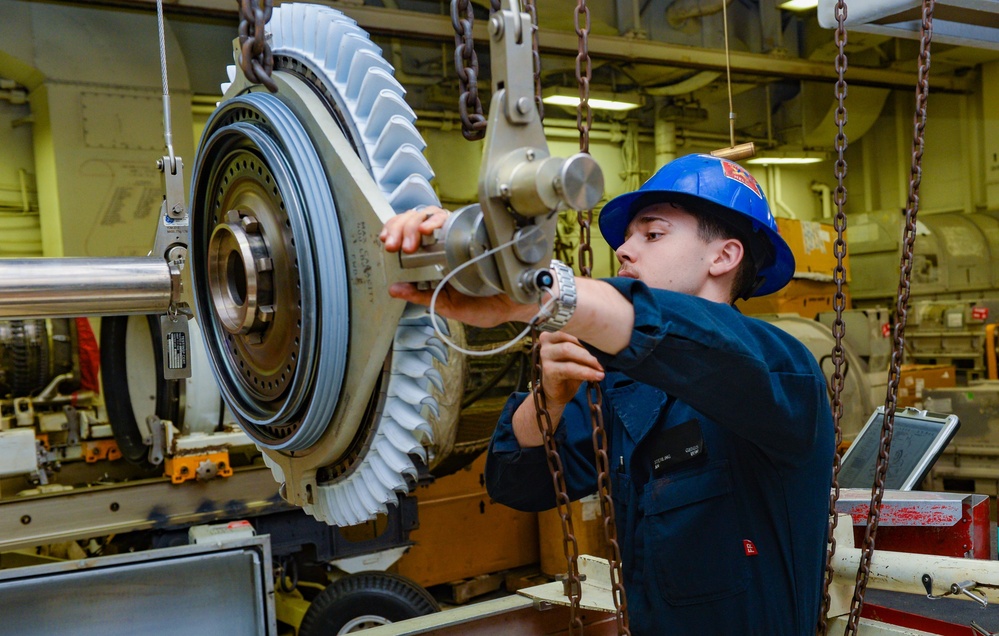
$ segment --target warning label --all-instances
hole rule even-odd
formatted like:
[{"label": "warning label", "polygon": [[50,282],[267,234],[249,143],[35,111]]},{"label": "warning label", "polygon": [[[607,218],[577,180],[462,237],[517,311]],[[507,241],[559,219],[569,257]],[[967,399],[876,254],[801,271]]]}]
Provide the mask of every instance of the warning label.
[{"label": "warning label", "polygon": [[167,360],[167,367],[170,369],[184,369],[187,365],[188,348],[187,343],[187,334],[182,332],[171,332],[166,334],[167,338],[166,346]]}]

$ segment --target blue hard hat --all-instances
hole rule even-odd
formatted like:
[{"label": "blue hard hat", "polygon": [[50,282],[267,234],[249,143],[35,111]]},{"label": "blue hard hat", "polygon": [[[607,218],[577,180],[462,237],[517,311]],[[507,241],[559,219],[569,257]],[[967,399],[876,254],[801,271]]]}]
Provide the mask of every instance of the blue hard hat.
[{"label": "blue hard hat", "polygon": [[709,215],[733,230],[739,236],[757,271],[757,286],[749,295],[760,296],[778,291],[791,280],[795,267],[794,256],[779,231],[764,194],[754,177],[744,168],[734,162],[709,155],[697,154],[680,157],[661,168],[636,191],[617,196],[605,205],[599,215],[599,226],[603,236],[615,251],[624,242],[626,229],[636,213],[647,206],[658,203],[675,203],[695,214]]}]

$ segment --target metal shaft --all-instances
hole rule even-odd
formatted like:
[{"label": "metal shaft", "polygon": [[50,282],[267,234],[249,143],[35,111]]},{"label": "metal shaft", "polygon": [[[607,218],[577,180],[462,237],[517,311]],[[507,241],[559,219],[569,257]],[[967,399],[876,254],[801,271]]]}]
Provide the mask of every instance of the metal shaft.
[{"label": "metal shaft", "polygon": [[120,258],[0,259],[0,318],[41,318],[141,314],[162,314],[167,312],[179,281],[179,275],[172,275],[169,264],[160,257],[128,257]]}]

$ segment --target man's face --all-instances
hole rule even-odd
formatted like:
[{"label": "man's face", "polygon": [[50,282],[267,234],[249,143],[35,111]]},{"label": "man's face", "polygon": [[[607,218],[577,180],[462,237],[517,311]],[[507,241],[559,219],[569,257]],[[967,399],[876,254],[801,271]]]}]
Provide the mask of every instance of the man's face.
[{"label": "man's face", "polygon": [[615,251],[620,264],[618,275],[642,280],[647,286],[699,296],[709,278],[714,240],[707,244],[698,236],[698,219],[680,207],[669,203],[651,205],[638,212],[629,224],[625,236],[625,242]]}]

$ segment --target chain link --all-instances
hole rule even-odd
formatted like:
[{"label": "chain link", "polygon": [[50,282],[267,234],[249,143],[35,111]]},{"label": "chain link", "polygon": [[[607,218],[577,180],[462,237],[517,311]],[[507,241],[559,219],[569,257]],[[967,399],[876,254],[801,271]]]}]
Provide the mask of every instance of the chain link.
[{"label": "chain link", "polygon": [[583,628],[579,610],[582,589],[578,566],[579,547],[574,534],[572,518],[562,464],[556,445],[553,422],[547,408],[547,398],[544,391],[539,335],[536,325],[532,324],[531,335],[534,344],[531,351],[532,361],[532,391],[538,426],[544,441],[546,456],[556,495],[556,508],[561,521],[564,555],[568,566],[567,579],[567,594],[570,600],[570,616],[569,635],[582,634]]},{"label": "chain link", "polygon": [[[578,565],[579,547],[575,537],[563,469],[554,437],[554,429],[543,388],[543,374],[537,328],[532,326],[532,379],[534,404],[556,496],[556,509],[560,517],[563,539],[563,550],[567,565],[566,591],[570,601],[569,635],[583,632],[579,608],[582,591]],[[601,409],[602,397],[599,385],[590,382],[587,387],[587,397],[593,428],[592,438],[598,471],[598,491],[605,536],[612,551],[610,559],[612,594],[617,616],[618,634],[629,635],[627,608],[611,490],[606,438]],[[477,91],[478,65],[472,34],[474,18],[469,0],[451,0],[452,25],[455,31],[455,66],[460,86],[459,107],[463,136],[470,140],[483,139],[487,123]],[[574,13],[579,46],[576,64],[577,80],[580,86],[581,102],[577,114],[581,151],[588,152],[592,114],[589,107],[589,87],[592,71],[588,48],[590,16],[585,0],[579,0]],[[540,117],[545,117],[541,100],[541,69],[538,39],[538,24],[535,0],[525,0],[525,8],[531,18],[535,101]],[[580,271],[586,277],[592,276],[593,254],[590,242],[591,211],[576,213],[582,235],[579,249]],[[492,0],[492,13],[500,9],[498,0]]]},{"label": "chain link", "polygon": [[930,47],[932,35],[934,0],[923,0],[918,76],[917,80],[909,190],[906,211],[896,312],[896,320],[884,419],[875,471],[875,479],[862,548],[861,560],[857,575],[855,592],[851,602],[851,612],[844,635],[856,634],[869,578],[885,485],[897,400],[897,396],[904,345],[904,330],[906,326],[914,245],[916,233],[916,221],[919,205],[919,191],[922,175],[921,163],[923,154],[927,99],[929,89]]},{"label": "chain link", "polygon": [[277,92],[278,88],[271,76],[274,64],[272,51],[265,37],[265,25],[270,20],[272,12],[272,0],[239,0],[239,16],[240,20],[238,30],[241,52],[239,63],[246,78],[252,82],[262,84],[271,92]]},{"label": "chain link", "polygon": [[590,13],[586,0],[577,0],[577,5],[574,10],[574,24],[578,42],[578,51],[576,59],[575,69],[580,95],[580,102],[577,108],[577,128],[580,133],[580,152],[589,152],[589,133],[592,122],[592,113],[589,103],[590,82],[592,78],[592,68],[590,56],[588,50],[588,38],[591,27],[591,20]]},{"label": "chain link", "polygon": [[478,94],[478,81],[479,68],[478,59],[474,48],[473,31],[474,17],[472,3],[468,0],[451,0],[451,19],[455,34],[455,47],[454,61],[459,83],[459,92],[458,109],[462,124],[462,134],[469,142],[484,138],[487,120],[483,113],[481,100]]},{"label": "chain link", "polygon": [[[452,0],[450,5],[452,25],[455,32],[455,50],[454,61],[459,83],[459,93],[458,108],[462,126],[462,134],[469,141],[484,139],[488,121],[484,113],[478,90],[479,67],[478,60],[474,47],[473,31],[474,19],[473,6],[469,0]],[[526,10],[531,15],[532,29],[532,48],[535,88],[535,102],[542,120],[544,115],[541,97],[540,58],[538,44],[538,27],[535,0],[526,0]],[[501,10],[501,0],[491,0],[490,14]]]},{"label": "chain link", "polygon": [[[606,436],[602,414],[602,394],[599,384],[590,381],[587,385],[587,399],[591,417],[593,447],[598,475],[597,491],[603,520],[604,535],[611,552],[609,556],[610,577],[618,635],[630,635],[626,595],[624,590],[620,547],[617,538],[615,513],[613,504]],[[574,12],[574,21],[578,44],[576,63],[576,77],[579,88],[580,100],[577,110],[577,125],[580,135],[580,152],[589,152],[589,135],[592,124],[592,113],[589,103],[590,81],[592,77],[592,66],[588,48],[588,38],[591,26],[590,12],[586,0],[578,0]],[[591,232],[593,213],[593,209],[576,212],[580,235],[578,250],[579,270],[584,277],[592,277],[594,257],[591,242]]]},{"label": "chain link", "polygon": [[[591,25],[589,9],[585,0],[577,0],[577,5],[574,10],[574,20],[578,43],[578,50],[575,67],[580,99],[577,109],[577,128],[580,134],[580,151],[589,153],[589,135],[592,124],[592,112],[589,105],[589,89],[592,76],[592,67],[588,47],[588,37]],[[580,241],[578,250],[580,271],[583,276],[588,277],[592,276],[593,254],[590,243],[592,218],[592,210],[578,212],[577,216],[580,232]]]},{"label": "chain link", "polygon": [[590,382],[587,385],[587,401],[591,416],[592,430],[592,439],[598,474],[597,491],[603,523],[604,535],[610,549],[609,562],[611,589],[615,609],[618,635],[630,635],[626,594],[624,589],[620,547],[617,538],[615,515],[613,504],[610,477],[611,470],[607,450],[606,432],[602,415],[602,393],[598,383]]},{"label": "chain link", "polygon": [[542,100],[541,73],[541,61],[539,51],[539,29],[537,12],[536,7],[536,0],[526,0],[524,3],[525,9],[531,18],[532,30],[532,52],[534,73],[535,95],[535,103],[541,121],[544,121],[544,106]]},{"label": "chain link", "polygon": [[817,634],[825,636],[828,630],[827,617],[831,603],[830,587],[834,577],[832,562],[837,546],[834,534],[838,524],[836,505],[840,495],[840,487],[838,481],[841,465],[838,449],[842,441],[841,421],[844,410],[842,396],[845,380],[845,355],[843,345],[845,330],[843,315],[846,303],[843,288],[846,276],[844,264],[846,253],[845,233],[847,225],[847,219],[844,208],[848,196],[844,182],[847,172],[845,153],[848,143],[844,130],[848,118],[845,102],[847,87],[845,76],[848,64],[845,49],[847,41],[847,32],[846,28],[847,8],[845,0],[838,0],[835,10],[837,25],[835,36],[838,52],[835,63],[838,79],[835,85],[835,94],[838,104],[835,113],[837,128],[835,143],[837,154],[834,170],[837,182],[834,197],[836,208],[834,223],[836,234],[833,251],[836,258],[836,265],[833,276],[836,287],[833,303],[835,317],[832,328],[834,343],[832,354],[834,369],[832,380],[832,407],[834,426],[834,450],[832,470],[832,487],[829,502],[828,548],[826,557],[821,609],[818,619]]}]

